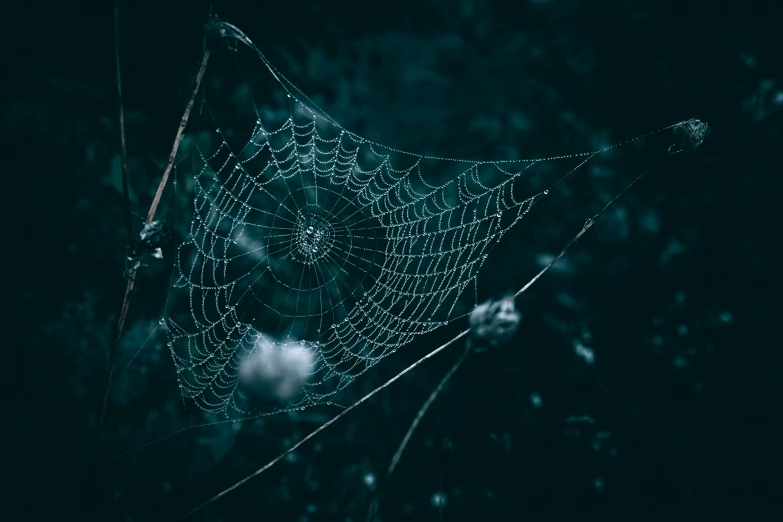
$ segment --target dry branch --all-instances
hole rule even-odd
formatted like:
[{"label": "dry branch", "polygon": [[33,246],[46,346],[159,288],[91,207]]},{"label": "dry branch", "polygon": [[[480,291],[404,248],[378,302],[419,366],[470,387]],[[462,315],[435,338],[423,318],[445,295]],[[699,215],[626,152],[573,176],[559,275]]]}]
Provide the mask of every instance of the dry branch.
[{"label": "dry branch", "polygon": [[[149,210],[146,223],[153,222],[161,197],[166,185],[175,160],[182,137],[186,126],[210,56],[210,50],[206,49],[203,55],[199,71],[194,81],[190,97],[180,122],[173,146],[155,195]],[[123,302],[118,321],[115,335],[111,347],[100,414],[96,430],[96,442],[100,441],[100,435],[105,416],[105,412],[112,381],[114,363],[118,346],[124,327],[133,292],[135,275],[140,265],[140,260],[136,260],[130,270]]]}]

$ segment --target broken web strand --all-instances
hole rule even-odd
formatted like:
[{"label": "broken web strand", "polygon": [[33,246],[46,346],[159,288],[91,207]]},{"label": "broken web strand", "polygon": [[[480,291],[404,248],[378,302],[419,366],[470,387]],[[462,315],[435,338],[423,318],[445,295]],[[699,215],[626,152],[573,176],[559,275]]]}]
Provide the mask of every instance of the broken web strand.
[{"label": "broken web strand", "polygon": [[[189,315],[182,324],[168,315],[169,346],[176,364],[183,394],[211,413],[248,415],[241,392],[237,390],[237,354],[250,352],[266,331],[276,331],[275,339],[291,337],[297,321],[304,324],[305,345],[316,354],[316,362],[303,394],[278,411],[322,404],[387,355],[419,336],[469,313],[469,306],[455,313],[455,304],[468,286],[474,285],[479,271],[494,245],[544,195],[598,154],[682,124],[676,124],[597,151],[532,160],[480,161],[413,154],[365,139],[341,127],[280,74],[253,45],[266,66],[288,93],[289,116],[281,126],[268,130],[260,118],[241,150],[234,152],[218,126],[221,144],[212,155],[201,154],[194,218],[189,239],[179,249],[177,286],[187,291]],[[513,183],[531,168],[547,162],[583,159],[549,189],[519,200]],[[466,168],[444,184],[430,183],[423,175],[423,161],[463,164]],[[233,247],[242,239],[261,243],[254,249],[241,251]],[[484,178],[506,176],[496,185],[485,185]],[[266,293],[285,296],[282,302],[267,301]],[[505,164],[527,164],[521,171],[510,170]],[[290,341],[273,341],[283,351]],[[456,203],[448,201],[448,192],[458,195]],[[241,263],[256,252],[255,263]],[[318,324],[317,332],[308,331],[309,323]],[[512,213],[510,221],[502,222],[505,213]],[[411,160],[397,165],[400,156]],[[304,124],[296,115],[308,117]]]}]

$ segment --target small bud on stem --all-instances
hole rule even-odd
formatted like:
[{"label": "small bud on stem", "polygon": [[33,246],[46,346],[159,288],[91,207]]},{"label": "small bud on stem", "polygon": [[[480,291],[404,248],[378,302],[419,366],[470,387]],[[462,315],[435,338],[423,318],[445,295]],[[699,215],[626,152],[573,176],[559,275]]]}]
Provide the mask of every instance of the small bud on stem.
[{"label": "small bud on stem", "polygon": [[469,321],[471,336],[473,340],[493,346],[499,345],[509,341],[517,331],[521,320],[521,313],[516,309],[513,296],[509,295],[499,300],[490,300],[476,306],[470,315]]},{"label": "small bud on stem", "polygon": [[152,252],[164,245],[170,240],[170,232],[168,227],[164,220],[154,220],[144,225],[140,233],[140,246],[142,250]]},{"label": "small bud on stem", "polygon": [[669,150],[685,150],[690,151],[694,150],[700,146],[704,140],[706,136],[708,125],[697,119],[691,119],[676,125],[673,129],[673,134],[674,142]]}]

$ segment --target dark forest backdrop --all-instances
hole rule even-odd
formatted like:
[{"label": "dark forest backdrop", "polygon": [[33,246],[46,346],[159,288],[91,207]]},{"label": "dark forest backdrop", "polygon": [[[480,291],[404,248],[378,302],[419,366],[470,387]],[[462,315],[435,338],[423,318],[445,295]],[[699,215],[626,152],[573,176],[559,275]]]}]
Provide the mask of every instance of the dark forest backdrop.
[{"label": "dark forest backdrop", "polygon": [[[739,507],[751,521],[780,517],[780,339],[766,334],[780,323],[776,213],[781,187],[781,6],[780,2],[550,1],[419,0],[414,2],[213,2],[214,12],[243,29],[280,69],[346,127],[390,146],[447,156],[495,159],[544,156],[593,149],[694,116],[708,123],[712,131],[701,148],[658,167],[594,227],[544,279],[517,301],[524,318],[516,339],[496,352],[474,357],[457,374],[423,421],[380,501],[382,520],[653,520],[706,519]],[[6,374],[6,476],[16,500],[4,510],[10,520],[172,520],[263,464],[336,413],[328,409],[188,431],[98,467],[91,514],[78,514],[78,495],[92,441],[109,343],[122,299],[125,237],[119,169],[118,104],[114,74],[112,2],[31,4],[8,15],[5,25],[5,119],[7,238]],[[417,410],[461,351],[458,347],[425,364],[267,472],[194,516],[193,520],[364,520],[378,481]],[[208,2],[121,2],[120,32],[132,202],[137,214],[146,214],[200,59]],[[190,403],[183,407],[164,337],[153,336],[130,367],[127,363],[160,318],[173,251],[170,245],[161,261],[142,270],[121,350],[99,461],[204,419]],[[597,199],[600,185],[586,169],[554,206],[539,207],[495,251],[480,279],[483,299],[521,286],[578,231],[585,216],[568,210]],[[406,347],[352,385],[357,398],[465,327],[453,324]],[[170,218],[179,199],[169,186],[160,211]],[[619,187],[636,173],[617,171]]]}]

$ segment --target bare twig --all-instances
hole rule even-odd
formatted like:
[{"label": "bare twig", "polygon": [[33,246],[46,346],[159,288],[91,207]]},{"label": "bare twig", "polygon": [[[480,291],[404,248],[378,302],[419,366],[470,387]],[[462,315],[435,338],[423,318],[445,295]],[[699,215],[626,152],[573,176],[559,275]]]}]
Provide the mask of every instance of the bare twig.
[{"label": "bare twig", "polygon": [[378,509],[382,489],[395,469],[414,432],[431,405],[448,382],[471,353],[471,337],[466,338],[466,349],[460,357],[445,375],[421,407],[402,440],[389,465],[385,477],[379,487],[368,510],[367,522],[372,522]]},{"label": "bare twig", "polygon": [[[180,122],[170,155],[147,216],[147,223],[151,223],[154,218],[163,192],[174,163],[185,129],[210,57],[210,49],[206,48],[203,55],[199,70],[193,83],[191,94]],[[134,281],[135,275],[140,265],[140,260],[136,260],[131,267],[122,306],[110,352],[100,413],[96,429],[96,444],[100,439],[101,430],[105,417],[106,408],[112,381],[114,363],[118,346],[124,327],[134,287]]]},{"label": "bare twig", "polygon": [[[104,419],[113,376],[114,363],[118,346],[126,319],[134,286],[134,279],[129,279],[127,284],[115,334],[112,342],[105,380],[105,385],[101,403],[101,408],[98,423],[96,429],[96,444],[100,441],[101,431]],[[134,273],[138,266],[137,262],[133,269]]]},{"label": "bare twig", "polygon": [[[126,225],[129,244],[133,242],[132,212],[129,194],[127,164],[127,153],[125,131],[124,108],[122,89],[121,70],[119,46],[119,0],[114,1],[114,51],[119,110],[120,152],[120,158],[122,177],[122,185]],[[100,438],[100,433],[105,415],[105,411],[113,373],[113,365],[116,354],[116,348],[127,314],[130,299],[133,289],[133,280],[129,279],[116,333],[110,351],[109,363],[105,380],[106,384],[101,403],[101,407],[96,435],[96,444]]]},{"label": "bare twig", "polygon": [[200,67],[193,84],[191,95],[182,117],[177,133],[172,150],[170,154],[160,182],[147,216],[147,223],[151,222],[154,218],[161,198],[174,163],[178,150],[179,145],[181,141],[204,74],[210,57],[211,52],[209,48],[205,48]]},{"label": "bare twig", "polygon": [[469,344],[470,346],[470,336],[465,342],[469,345],[464,352],[442,379],[422,406],[410,426],[393,457],[387,471],[387,477],[393,473],[413,433],[431,405],[457,370],[464,362],[470,353]]},{"label": "bare twig", "polygon": [[125,218],[129,244],[133,242],[132,212],[129,193],[127,163],[127,154],[125,130],[124,108],[122,88],[120,59],[119,48],[119,0],[115,0],[114,5],[114,44],[116,72],[116,79],[119,107],[120,156],[120,160],[122,177],[122,187],[125,210]]}]

